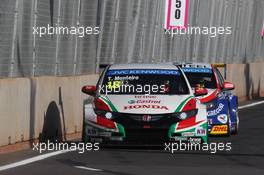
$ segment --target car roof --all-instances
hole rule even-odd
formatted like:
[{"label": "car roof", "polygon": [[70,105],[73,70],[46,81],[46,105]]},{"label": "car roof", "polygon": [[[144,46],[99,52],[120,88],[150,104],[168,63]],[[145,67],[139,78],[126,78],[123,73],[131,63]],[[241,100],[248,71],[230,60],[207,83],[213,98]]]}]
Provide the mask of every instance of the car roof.
[{"label": "car roof", "polygon": [[174,64],[178,65],[183,68],[207,68],[212,69],[212,68],[211,64],[205,63],[176,63]]},{"label": "car roof", "polygon": [[109,67],[109,70],[124,69],[165,69],[178,70],[178,67],[172,64],[165,63],[159,64],[150,64],[142,63],[144,64],[136,63],[131,63],[133,64],[129,63],[131,64],[114,64]]}]

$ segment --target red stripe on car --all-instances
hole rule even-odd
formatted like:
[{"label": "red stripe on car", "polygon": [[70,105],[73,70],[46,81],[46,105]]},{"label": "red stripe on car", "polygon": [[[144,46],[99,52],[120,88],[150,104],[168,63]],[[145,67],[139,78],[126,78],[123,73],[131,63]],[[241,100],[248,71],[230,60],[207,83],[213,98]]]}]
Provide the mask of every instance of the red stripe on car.
[{"label": "red stripe on car", "polygon": [[201,121],[196,123],[196,117],[194,116],[192,117],[190,117],[184,120],[180,121],[176,129],[178,130],[190,127],[200,123]]},{"label": "red stripe on car", "polygon": [[112,121],[99,116],[97,116],[97,124],[104,127],[112,129],[116,129],[116,126],[114,122]]}]

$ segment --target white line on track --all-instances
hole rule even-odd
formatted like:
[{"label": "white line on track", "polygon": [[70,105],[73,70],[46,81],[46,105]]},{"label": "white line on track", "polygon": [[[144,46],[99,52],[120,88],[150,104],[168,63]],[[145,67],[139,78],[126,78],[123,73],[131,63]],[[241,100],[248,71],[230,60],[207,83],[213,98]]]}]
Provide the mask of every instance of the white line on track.
[{"label": "white line on track", "polygon": [[75,166],[73,167],[86,170],[93,171],[104,171],[100,169],[91,168],[83,166]]},{"label": "white line on track", "polygon": [[24,165],[32,163],[38,161],[51,157],[61,154],[71,151],[69,150],[60,150],[62,151],[57,151],[49,153],[48,153],[41,155],[30,158],[24,160],[9,164],[2,166],[0,166],[0,171],[1,171],[13,168]]},{"label": "white line on track", "polygon": [[243,109],[255,106],[262,104],[264,104],[264,101],[258,101],[260,102],[251,103],[246,105],[240,106],[239,105],[238,109]]}]

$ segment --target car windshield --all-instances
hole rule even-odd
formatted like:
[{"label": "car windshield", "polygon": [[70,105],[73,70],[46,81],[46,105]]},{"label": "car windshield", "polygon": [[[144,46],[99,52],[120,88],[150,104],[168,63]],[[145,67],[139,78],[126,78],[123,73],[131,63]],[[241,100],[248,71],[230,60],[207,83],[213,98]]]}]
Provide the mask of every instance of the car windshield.
[{"label": "car windshield", "polygon": [[117,70],[108,70],[105,75],[102,85],[99,88],[101,94],[116,94],[114,95],[123,94],[143,94],[170,95],[189,94],[189,90],[186,82],[182,74],[178,70],[156,69],[119,69]]},{"label": "car windshield", "polygon": [[202,87],[212,89],[216,89],[216,80],[214,75],[212,71],[212,69],[206,68],[183,68],[183,70],[188,79],[190,84],[192,88],[198,87]]}]

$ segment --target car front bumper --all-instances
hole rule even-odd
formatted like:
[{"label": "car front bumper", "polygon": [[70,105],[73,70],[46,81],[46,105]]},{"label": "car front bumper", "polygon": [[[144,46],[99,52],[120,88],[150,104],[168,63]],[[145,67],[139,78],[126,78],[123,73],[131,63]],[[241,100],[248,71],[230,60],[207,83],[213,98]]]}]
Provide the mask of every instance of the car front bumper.
[{"label": "car front bumper", "polygon": [[130,120],[128,116],[124,117],[116,118],[114,120],[110,120],[97,116],[97,122],[86,120],[84,122],[84,142],[90,140],[94,142],[109,142],[113,141],[135,143],[143,144],[146,143],[162,143],[169,140],[172,141],[189,141],[191,142],[197,140],[203,142],[207,142],[207,121],[201,121],[195,122],[195,117],[191,117],[187,120],[182,120],[167,118],[165,117],[159,120],[145,122],[137,120]]}]

